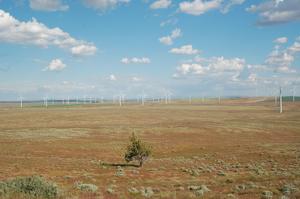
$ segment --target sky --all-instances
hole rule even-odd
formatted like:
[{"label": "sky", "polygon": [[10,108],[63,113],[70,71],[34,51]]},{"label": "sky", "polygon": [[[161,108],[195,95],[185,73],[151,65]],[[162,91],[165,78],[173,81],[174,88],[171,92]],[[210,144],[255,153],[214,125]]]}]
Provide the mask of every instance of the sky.
[{"label": "sky", "polygon": [[193,97],[236,96],[274,96],[282,86],[284,95],[300,94],[300,0],[0,0],[0,100],[16,100],[21,97],[26,100],[49,98],[102,97],[109,99],[121,95],[131,99],[143,95],[150,98],[170,95],[175,98]]}]

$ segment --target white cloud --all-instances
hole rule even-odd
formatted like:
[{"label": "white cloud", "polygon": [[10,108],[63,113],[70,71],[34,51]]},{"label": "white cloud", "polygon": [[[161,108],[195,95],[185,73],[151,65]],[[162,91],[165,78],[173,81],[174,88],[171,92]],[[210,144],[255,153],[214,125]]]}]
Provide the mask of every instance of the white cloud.
[{"label": "white cloud", "polygon": [[283,44],[287,42],[288,40],[288,38],[286,37],[282,37],[275,39],[274,42],[275,43],[279,44]]},{"label": "white cloud", "polygon": [[284,37],[280,38],[278,38],[273,42],[276,43],[276,44],[274,48],[270,54],[268,56],[265,61],[265,63],[269,66],[274,68],[277,72],[288,73],[294,72],[296,71],[290,68],[292,63],[294,62],[296,53],[300,53],[300,44],[297,40],[290,46],[284,49],[281,49],[281,46],[277,44],[282,44],[287,42],[288,39]]},{"label": "white cloud", "polygon": [[172,1],[170,0],[157,0],[151,4],[150,7],[152,9],[162,9],[167,8],[171,5]]},{"label": "white cloud", "polygon": [[232,6],[239,5],[243,4],[245,1],[246,0],[231,0],[226,4],[225,4],[223,8],[221,10],[222,13],[224,14],[228,13]]},{"label": "white cloud", "polygon": [[240,58],[235,58],[227,59],[222,56],[220,57],[203,58],[196,56],[192,63],[184,63],[177,67],[177,73],[174,74],[173,77],[178,78],[182,76],[194,75],[210,77],[215,77],[217,76],[222,77],[231,81],[239,81],[240,75],[243,70],[245,66],[246,62],[244,59]]},{"label": "white cloud", "polygon": [[66,64],[63,63],[62,60],[58,59],[55,59],[53,60],[49,63],[49,65],[43,70],[48,71],[62,71],[64,68],[65,70]]},{"label": "white cloud", "polygon": [[112,9],[116,7],[116,6],[120,4],[128,3],[131,1],[129,0],[83,0],[84,4],[88,7],[103,11],[104,11],[108,9]]},{"label": "white cloud", "polygon": [[210,69],[218,72],[229,71],[239,71],[243,70],[244,67],[246,62],[245,59],[239,58],[226,59],[222,56],[220,57],[214,57],[208,60],[209,63],[208,66]]},{"label": "white cloud", "polygon": [[185,1],[180,3],[179,6],[180,11],[187,14],[195,15],[199,15],[203,14],[208,11],[211,10],[220,8],[222,0],[212,0],[208,1],[200,0],[195,0],[191,1]]},{"label": "white cloud", "polygon": [[115,75],[113,74],[111,74],[108,79],[112,81],[116,81],[117,79]]},{"label": "white cloud", "polygon": [[180,48],[173,48],[168,52],[175,54],[182,54],[191,55],[198,54],[200,51],[196,49],[193,49],[192,45],[183,45],[185,46],[181,46]]},{"label": "white cloud", "polygon": [[125,57],[121,59],[121,63],[126,64],[147,64],[151,63],[151,60],[149,58],[145,57],[137,58],[138,57],[129,58]]},{"label": "white cloud", "polygon": [[72,54],[77,55],[91,55],[95,53],[97,49],[94,44],[81,40],[77,40],[70,36],[69,33],[63,31],[59,28],[49,28],[35,19],[27,22],[23,22],[19,21],[12,16],[8,13],[0,9],[0,42],[14,43],[19,44],[29,44],[34,45],[45,48],[49,46],[55,46],[60,48],[69,50]]},{"label": "white cloud", "polygon": [[71,51],[73,55],[81,56],[82,55],[92,55],[96,52],[97,48],[95,46],[82,44],[83,45],[76,46],[71,48]]},{"label": "white cloud", "polygon": [[260,19],[256,22],[260,25],[271,25],[290,22],[293,21],[299,21],[300,19],[300,5],[299,0],[279,0],[275,1],[273,0],[269,0],[261,3],[257,5],[251,5],[248,9],[247,7],[247,11],[255,13],[258,13]]},{"label": "white cloud", "polygon": [[64,5],[61,1],[62,0],[30,0],[30,7],[35,10],[46,11],[65,11],[69,9],[69,7],[68,5]]},{"label": "white cloud", "polygon": [[288,51],[293,54],[299,52],[300,52],[300,43],[297,41],[293,43],[293,45],[288,48]]},{"label": "white cloud", "polygon": [[142,81],[142,79],[138,77],[132,77],[131,81],[132,80],[134,82],[138,82]]},{"label": "white cloud", "polygon": [[[205,72],[209,69],[205,68],[199,64],[194,63],[190,64],[186,63],[184,63],[180,65],[181,66],[177,68],[177,71],[182,75],[192,74],[197,75],[201,75],[205,74]],[[175,74],[175,76],[177,75],[179,74]]]},{"label": "white cloud", "polygon": [[176,18],[170,18],[172,19],[168,19],[166,20],[161,22],[160,25],[162,27],[166,26],[167,25],[174,25],[178,23],[178,19]]},{"label": "white cloud", "polygon": [[253,73],[251,73],[248,77],[248,81],[252,82],[256,82],[257,80],[257,74]]},{"label": "white cloud", "polygon": [[159,38],[159,42],[164,44],[167,45],[172,45],[173,43],[173,41],[171,37],[170,36],[167,36]]},{"label": "white cloud", "polygon": [[159,38],[159,41],[164,44],[167,45],[171,45],[173,44],[173,40],[177,38],[182,36],[181,29],[177,28],[173,30],[171,34],[171,35]]}]

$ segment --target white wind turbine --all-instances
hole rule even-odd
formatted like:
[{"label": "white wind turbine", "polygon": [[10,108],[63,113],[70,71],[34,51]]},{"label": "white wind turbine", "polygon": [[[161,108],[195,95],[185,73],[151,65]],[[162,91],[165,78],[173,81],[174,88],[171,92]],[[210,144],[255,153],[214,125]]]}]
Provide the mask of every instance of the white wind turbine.
[{"label": "white wind turbine", "polygon": [[23,108],[23,98],[24,97],[20,96],[20,108]]},{"label": "white wind turbine", "polygon": [[295,84],[293,87],[293,102],[295,102]]},{"label": "white wind turbine", "polygon": [[47,109],[48,105],[48,97],[46,97],[48,96],[44,97],[44,105]]},{"label": "white wind turbine", "polygon": [[142,106],[146,105],[145,104],[145,93],[143,91],[141,98],[142,102]]},{"label": "white wind turbine", "polygon": [[282,97],[282,89],[280,86],[280,93],[279,91],[280,95],[280,113],[284,112],[283,111]]},{"label": "white wind turbine", "polygon": [[122,97],[120,93],[119,98],[119,105],[121,108],[122,104]]}]

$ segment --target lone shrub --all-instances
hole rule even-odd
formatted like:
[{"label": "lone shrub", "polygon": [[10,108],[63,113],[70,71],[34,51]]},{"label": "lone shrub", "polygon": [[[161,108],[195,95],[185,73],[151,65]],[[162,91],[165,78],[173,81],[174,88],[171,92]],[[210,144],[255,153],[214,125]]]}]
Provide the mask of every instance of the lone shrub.
[{"label": "lone shrub", "polygon": [[130,143],[127,148],[127,150],[124,157],[126,162],[129,162],[135,160],[139,162],[139,166],[142,167],[143,164],[148,158],[151,154],[151,150],[149,146],[148,146],[139,139],[137,137],[134,132],[130,138]]},{"label": "lone shrub", "polygon": [[29,177],[18,177],[14,179],[0,182],[0,196],[8,196],[16,194],[22,194],[29,195],[31,199],[32,198],[44,198],[49,199],[58,197],[58,189],[56,185],[52,183],[47,181],[43,178],[38,176],[31,176]]}]

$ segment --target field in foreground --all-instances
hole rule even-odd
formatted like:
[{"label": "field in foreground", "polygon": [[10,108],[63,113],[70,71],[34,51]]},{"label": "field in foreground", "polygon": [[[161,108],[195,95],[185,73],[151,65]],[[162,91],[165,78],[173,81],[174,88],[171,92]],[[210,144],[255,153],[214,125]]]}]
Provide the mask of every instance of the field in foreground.
[{"label": "field in foreground", "polygon": [[[161,104],[131,105],[120,107],[113,105],[57,106],[45,108],[41,107],[26,107],[22,109],[11,106],[0,106],[0,180],[5,180],[18,176],[42,175],[45,179],[55,182],[61,190],[61,198],[196,198],[201,196],[205,198],[270,198],[271,194],[275,198],[300,198],[300,102],[285,103],[285,111],[282,115],[277,112],[273,102],[254,102],[250,100],[228,100],[219,105],[214,103],[206,104],[190,104],[176,103],[167,105]],[[153,147],[153,156],[142,168],[105,166],[101,163],[124,163],[123,156],[130,134],[134,131],[141,138]],[[86,191],[78,186],[79,183],[96,185],[99,189]]]}]

